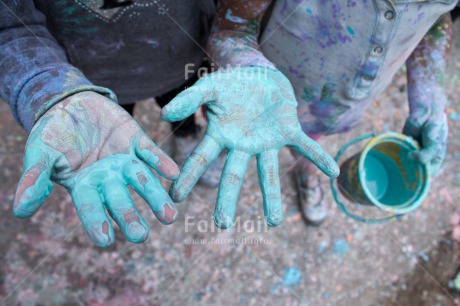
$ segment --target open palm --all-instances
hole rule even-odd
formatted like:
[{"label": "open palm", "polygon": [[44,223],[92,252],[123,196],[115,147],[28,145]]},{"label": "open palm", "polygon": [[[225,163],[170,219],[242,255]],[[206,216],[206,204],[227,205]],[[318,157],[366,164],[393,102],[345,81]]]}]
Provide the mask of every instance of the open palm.
[{"label": "open palm", "polygon": [[184,91],[163,108],[162,117],[167,121],[176,121],[184,119],[197,111],[201,105],[205,105],[208,118],[208,126],[205,134],[199,145],[185,163],[178,180],[172,185],[170,193],[174,200],[179,202],[185,199],[203,173],[223,149],[228,149],[227,160],[221,178],[215,212],[215,224],[222,228],[228,228],[233,224],[236,210],[236,203],[249,162],[252,157],[257,157],[259,178],[264,200],[264,212],[268,224],[274,226],[280,224],[283,218],[280,185],[278,170],[278,151],[285,146],[292,146],[305,157],[313,162],[325,173],[330,176],[338,176],[339,168],[332,158],[322,150],[320,146],[302,132],[297,115],[297,106],[292,87],[287,79],[279,71],[260,67],[248,67],[218,71],[200,80],[192,87]]},{"label": "open palm", "polygon": [[147,166],[149,165],[166,178],[172,179],[178,176],[179,170],[173,161],[162,152],[148,137],[129,114],[112,101],[94,92],[84,92],[73,95],[52,107],[35,125],[31,133],[26,146],[23,175],[17,190],[13,211],[16,216],[24,218],[29,217],[39,209],[51,191],[52,187],[51,180],[66,187],[71,195],[78,215],[92,240],[100,246],[110,245],[114,240],[114,231],[106,213],[106,209],[122,230],[130,242],[143,242],[149,234],[148,226],[133,204],[127,185],[131,186],[148,202],[158,219],[165,224],[173,222],[177,214],[177,208],[160,183]]}]

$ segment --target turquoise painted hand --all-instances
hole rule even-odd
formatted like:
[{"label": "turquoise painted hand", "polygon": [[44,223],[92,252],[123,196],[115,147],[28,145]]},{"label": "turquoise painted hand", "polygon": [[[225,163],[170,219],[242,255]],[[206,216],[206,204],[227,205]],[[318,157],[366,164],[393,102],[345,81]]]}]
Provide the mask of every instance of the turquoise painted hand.
[{"label": "turquoise painted hand", "polygon": [[429,164],[431,173],[433,176],[437,174],[444,161],[447,147],[448,126],[446,114],[434,104],[428,111],[421,107],[411,114],[404,125],[403,132],[405,134],[412,137],[420,143],[422,150],[411,153],[414,158],[425,164]]},{"label": "turquoise painted hand", "polygon": [[228,149],[227,160],[221,177],[214,217],[216,225],[221,228],[229,228],[235,220],[236,204],[249,161],[253,157],[257,158],[259,179],[263,197],[265,218],[269,225],[275,226],[281,223],[283,217],[278,166],[278,151],[285,146],[290,146],[314,163],[328,176],[336,177],[339,173],[339,168],[333,159],[315,142],[302,132],[297,115],[297,104],[291,84],[283,74],[276,70],[259,67],[245,67],[218,71],[201,79],[192,87],[182,92],[162,109],[162,118],[167,121],[179,121],[195,113],[204,104],[208,118],[208,126],[205,134],[199,145],[184,164],[179,177],[171,186],[170,194],[176,202],[181,202],[186,198],[202,174],[223,149]]},{"label": "turquoise painted hand", "polygon": [[452,26],[449,13],[440,18],[420,42],[406,62],[408,81],[408,93],[410,114],[404,126],[403,133],[412,137],[419,142],[422,148],[421,150],[412,154],[413,157],[423,163],[430,165],[430,171],[432,176],[437,174],[444,160],[447,146],[448,128],[447,118],[445,114],[445,108],[447,104],[447,98],[445,92],[445,76],[446,60],[452,34]]},{"label": "turquoise painted hand", "polygon": [[114,242],[114,232],[106,210],[118,225],[128,240],[137,243],[143,242],[149,236],[149,227],[132,202],[127,185],[131,187],[144,198],[160,221],[165,224],[173,223],[178,213],[176,206],[158,180],[147,166],[151,167],[167,179],[176,179],[180,173],[177,165],[155,145],[141,129],[132,117],[114,102],[94,92],[84,92],[73,95],[52,107],[35,125],[28,139],[24,160],[24,171],[16,193],[13,210],[14,215],[21,218],[31,217],[40,207],[53,189],[52,181],[65,186],[70,194],[81,222],[91,238],[97,245],[105,247]]}]

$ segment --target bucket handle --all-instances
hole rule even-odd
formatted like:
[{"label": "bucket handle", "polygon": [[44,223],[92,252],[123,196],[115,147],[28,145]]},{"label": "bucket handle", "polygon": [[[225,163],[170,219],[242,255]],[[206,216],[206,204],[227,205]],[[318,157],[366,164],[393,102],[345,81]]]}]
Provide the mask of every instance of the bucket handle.
[{"label": "bucket handle", "polygon": [[[330,183],[332,194],[336,203],[340,210],[346,215],[354,220],[365,223],[370,224],[375,224],[384,223],[396,219],[400,219],[405,214],[396,214],[380,219],[366,219],[362,217],[356,215],[350,212],[346,207],[339,199],[339,194],[338,190],[334,187],[334,182],[337,178],[331,178]],[[374,133],[370,133],[358,137],[350,141],[343,146],[338,152],[335,158],[335,161],[338,162],[340,158],[345,152],[349,147],[357,143],[366,139],[375,137],[377,135]]]}]

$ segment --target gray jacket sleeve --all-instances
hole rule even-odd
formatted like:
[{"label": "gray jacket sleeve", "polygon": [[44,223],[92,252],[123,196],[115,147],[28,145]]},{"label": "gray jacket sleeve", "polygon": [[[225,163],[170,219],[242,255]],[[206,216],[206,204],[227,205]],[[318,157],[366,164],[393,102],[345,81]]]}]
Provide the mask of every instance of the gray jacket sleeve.
[{"label": "gray jacket sleeve", "polygon": [[75,93],[83,91],[94,91],[102,94],[116,101],[115,94],[108,89],[93,85],[79,70],[68,63],[65,51],[47,29],[45,15],[36,8],[34,2],[30,0],[5,0],[0,2],[0,95],[10,106],[15,118],[29,133],[37,120],[51,107],[64,98]]}]

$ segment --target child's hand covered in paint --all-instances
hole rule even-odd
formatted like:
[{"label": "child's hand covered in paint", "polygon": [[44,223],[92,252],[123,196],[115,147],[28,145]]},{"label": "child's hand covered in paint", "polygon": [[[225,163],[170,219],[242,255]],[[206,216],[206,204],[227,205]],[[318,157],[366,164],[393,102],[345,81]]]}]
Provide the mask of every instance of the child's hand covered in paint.
[{"label": "child's hand covered in paint", "polygon": [[446,55],[449,47],[452,34],[452,21],[448,13],[440,18],[437,22],[424,37],[416,48],[406,62],[408,82],[408,94],[410,110],[410,115],[404,126],[403,133],[412,137],[417,140],[422,147],[420,151],[413,153],[413,157],[417,159],[423,163],[431,165],[431,175],[437,175],[445,157],[447,144],[448,128],[447,119],[445,113],[445,108],[447,104],[447,100],[444,89],[445,81],[445,77]]},{"label": "child's hand covered in paint", "polygon": [[[416,159],[425,164],[429,164],[432,176],[437,174],[444,160],[446,154],[448,130],[447,118],[444,110],[439,107],[437,103],[419,103],[418,107],[412,107],[410,115],[405,124],[403,130],[404,134],[412,137],[419,142],[422,148],[420,151],[413,152],[412,156]],[[446,100],[444,93],[441,92],[430,98],[435,100],[445,106]],[[417,103],[416,101],[411,101],[411,106]],[[426,108],[427,104],[432,107]]]},{"label": "child's hand covered in paint", "polygon": [[179,170],[175,163],[157,147],[141,129],[132,117],[114,102],[94,92],[83,92],[68,97],[48,110],[35,125],[28,139],[24,160],[24,170],[16,194],[13,210],[15,216],[22,218],[30,217],[39,209],[52,190],[52,181],[65,186],[70,193],[80,220],[91,238],[98,245],[104,247],[114,243],[114,230],[106,213],[106,209],[123,232],[129,242],[141,243],[149,236],[149,227],[133,204],[127,185],[129,185],[146,200],[159,220],[165,224],[173,223],[178,213],[175,205],[147,165],[153,168],[165,178],[174,179],[178,177]]},{"label": "child's hand covered in paint", "polygon": [[178,179],[171,187],[170,194],[175,201],[181,202],[186,198],[202,174],[223,149],[228,149],[227,160],[221,178],[215,210],[215,224],[221,228],[229,228],[234,222],[237,200],[250,159],[256,156],[258,167],[259,179],[263,197],[265,217],[268,225],[275,226],[281,223],[283,217],[278,166],[278,151],[285,146],[291,146],[308,159],[317,165],[327,176],[338,177],[339,168],[333,159],[314,141],[301,130],[297,114],[297,104],[291,84],[281,72],[265,67],[248,67],[225,70],[220,70],[201,79],[192,87],[182,92],[162,109],[162,118],[167,121],[176,121],[184,119],[197,111],[204,104],[208,118],[208,127],[201,142],[185,163]]}]

